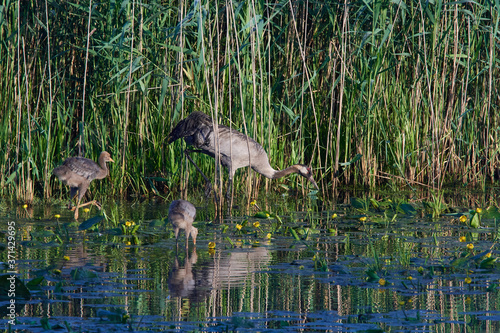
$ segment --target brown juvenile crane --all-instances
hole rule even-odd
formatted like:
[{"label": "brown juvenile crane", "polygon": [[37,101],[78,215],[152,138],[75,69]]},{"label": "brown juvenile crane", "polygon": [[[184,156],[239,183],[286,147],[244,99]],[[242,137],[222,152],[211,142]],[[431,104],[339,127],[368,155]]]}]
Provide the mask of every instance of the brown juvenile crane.
[{"label": "brown juvenile crane", "polygon": [[[78,219],[78,212],[79,208],[89,205],[96,205],[100,210],[100,204],[94,200],[81,205],[80,202],[88,188],[92,180],[105,178],[109,173],[106,162],[114,162],[109,153],[104,151],[99,155],[98,164],[89,159],[81,157],[71,157],[66,159],[63,164],[57,167],[53,170],[53,174],[57,176],[59,180],[70,187],[70,203],[68,208],[75,211],[74,219]],[[77,194],[78,191],[77,206],[72,208],[71,201]]]},{"label": "brown juvenile crane", "polygon": [[[270,179],[275,179],[283,177],[292,173],[297,173],[309,180],[319,191],[318,184],[314,181],[310,167],[302,164],[296,164],[282,170],[277,170],[271,167],[267,153],[260,144],[248,136],[226,126],[218,124],[219,150],[221,164],[228,169],[229,175],[229,184],[226,196],[229,199],[232,189],[234,176],[237,169],[249,166],[255,171]],[[179,122],[169,135],[168,140],[168,144],[180,138],[184,138],[186,144],[190,145],[198,149],[193,151],[202,153],[215,158],[216,144],[216,138],[214,131],[212,118],[201,112],[193,112],[187,117]],[[189,150],[185,151],[187,157],[201,174],[209,186],[210,182],[208,179],[190,157]]]},{"label": "brown juvenile crane", "polygon": [[172,224],[176,240],[176,246],[180,229],[184,229],[186,234],[186,243],[185,245],[187,251],[188,247],[188,243],[190,234],[196,247],[196,240],[198,232],[197,228],[192,226],[194,220],[196,216],[196,209],[194,205],[188,201],[184,200],[175,200],[170,204],[169,208],[168,219]]}]

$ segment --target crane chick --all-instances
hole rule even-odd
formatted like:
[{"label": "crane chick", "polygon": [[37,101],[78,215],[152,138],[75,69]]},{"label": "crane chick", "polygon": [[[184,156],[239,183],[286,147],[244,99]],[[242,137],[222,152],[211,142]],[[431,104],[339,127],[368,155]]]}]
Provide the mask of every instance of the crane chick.
[{"label": "crane chick", "polygon": [[[79,214],[78,213],[79,208],[89,205],[96,205],[100,210],[100,204],[94,200],[80,205],[81,200],[86,192],[92,180],[105,178],[110,173],[105,162],[114,162],[109,153],[103,150],[98,159],[98,164],[89,159],[81,157],[71,157],[66,159],[63,164],[57,167],[53,170],[53,174],[57,176],[59,180],[70,187],[70,203],[68,208],[75,211],[74,218],[78,219]],[[77,204],[76,207],[72,207],[71,200],[78,194]]]},{"label": "crane chick", "polygon": [[184,200],[175,200],[170,204],[169,208],[168,219],[172,224],[176,240],[176,246],[180,229],[184,229],[186,234],[186,249],[188,249],[188,241],[190,234],[193,240],[193,243],[196,247],[196,238],[198,233],[198,229],[192,226],[194,220],[196,215],[196,209],[194,205],[188,201]]}]

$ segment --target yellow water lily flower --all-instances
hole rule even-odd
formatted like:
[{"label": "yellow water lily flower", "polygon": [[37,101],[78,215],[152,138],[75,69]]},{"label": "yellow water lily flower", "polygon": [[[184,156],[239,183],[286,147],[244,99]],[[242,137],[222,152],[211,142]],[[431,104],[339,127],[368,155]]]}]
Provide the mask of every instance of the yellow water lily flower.
[{"label": "yellow water lily flower", "polygon": [[70,257],[68,256],[64,256],[63,259],[67,261],[71,260],[70,259]]},{"label": "yellow water lily flower", "polygon": [[409,281],[413,280],[413,277],[412,276],[408,276],[407,279],[407,280],[411,280]]},{"label": "yellow water lily flower", "polygon": [[272,237],[272,234],[270,233],[269,233],[265,236],[269,239],[273,238]]},{"label": "yellow water lily flower", "polygon": [[378,282],[380,284],[378,285],[385,286],[386,282],[386,280],[382,278],[380,278]]},{"label": "yellow water lily flower", "polygon": [[421,275],[424,271],[424,268],[421,266],[417,268],[417,270]]},{"label": "yellow water lily flower", "polygon": [[335,213],[332,215],[332,219],[338,218],[336,217],[339,216]]},{"label": "yellow water lily flower", "polygon": [[486,258],[490,258],[492,254],[493,253],[489,252],[486,254],[485,255]]},{"label": "yellow water lily flower", "polygon": [[365,216],[362,217],[361,218],[360,216],[359,221],[364,222],[367,220],[367,217]]},{"label": "yellow water lily flower", "polygon": [[256,204],[256,200],[254,200],[250,202],[250,205],[255,206]]},{"label": "yellow water lily flower", "polygon": [[464,283],[470,284],[472,281],[470,277],[466,277],[464,281],[466,282]]},{"label": "yellow water lily flower", "polygon": [[465,236],[461,236],[459,239],[460,242],[466,242],[466,237]]},{"label": "yellow water lily flower", "polygon": [[465,223],[467,220],[467,216],[463,215],[461,217],[460,215],[459,221],[463,223]]},{"label": "yellow water lily flower", "polygon": [[208,245],[209,250],[210,249],[214,249],[216,246],[215,242],[209,242]]},{"label": "yellow water lily flower", "polygon": [[55,214],[54,217],[57,219],[61,217],[59,214]]},{"label": "yellow water lily flower", "polygon": [[253,223],[253,226],[256,228],[260,227],[260,223],[261,222],[257,221]]},{"label": "yellow water lily flower", "polygon": [[467,244],[467,248],[470,250],[471,250],[475,247],[474,246],[472,243],[468,243],[470,244]]},{"label": "yellow water lily flower", "polygon": [[478,208],[480,207],[476,208],[476,213],[480,214],[481,212],[482,214],[482,208]]},{"label": "yellow water lily flower", "polygon": [[127,228],[132,226],[133,224],[134,223],[130,221],[126,221],[125,224],[125,225]]},{"label": "yellow water lily flower", "polygon": [[27,203],[26,205],[25,203],[22,207],[25,209],[28,207]]},{"label": "yellow water lily flower", "polygon": [[236,228],[237,230],[241,230],[242,229],[242,225],[240,224],[236,224]]},{"label": "yellow water lily flower", "polygon": [[85,208],[82,210],[86,213],[87,213],[91,210],[89,208]]}]

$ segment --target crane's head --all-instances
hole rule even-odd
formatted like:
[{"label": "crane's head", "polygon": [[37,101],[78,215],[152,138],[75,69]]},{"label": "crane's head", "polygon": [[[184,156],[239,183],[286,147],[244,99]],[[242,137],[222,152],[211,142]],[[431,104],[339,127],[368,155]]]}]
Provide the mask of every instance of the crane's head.
[{"label": "crane's head", "polygon": [[100,153],[99,160],[102,160],[104,162],[114,162],[114,161],[111,157],[111,156],[108,152],[104,151]]},{"label": "crane's head", "polygon": [[193,240],[193,244],[196,245],[196,240],[198,233],[198,229],[195,227],[191,227],[190,234]]},{"label": "crane's head", "polygon": [[313,177],[312,171],[310,167],[306,165],[300,165],[302,164],[298,165],[297,166],[297,173],[309,180],[314,186],[318,191],[319,189],[319,188]]}]

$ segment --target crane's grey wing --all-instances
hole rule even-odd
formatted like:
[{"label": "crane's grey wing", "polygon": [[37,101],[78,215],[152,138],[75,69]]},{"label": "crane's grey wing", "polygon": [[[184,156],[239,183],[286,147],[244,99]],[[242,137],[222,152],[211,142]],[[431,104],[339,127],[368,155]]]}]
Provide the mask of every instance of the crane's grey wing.
[{"label": "crane's grey wing", "polygon": [[73,157],[65,160],[63,164],[66,167],[72,172],[78,175],[87,179],[92,180],[100,173],[101,169],[98,164],[91,160],[86,158],[80,157]]},{"label": "crane's grey wing", "polygon": [[[201,112],[193,112],[187,117],[179,122],[174,128],[171,132],[168,137],[168,144],[180,138],[193,137],[195,141],[199,144],[203,144],[207,137],[209,132],[211,132],[213,127],[212,120],[209,116]],[[197,142],[201,140],[203,142]],[[191,144],[195,145],[194,143]]]}]

